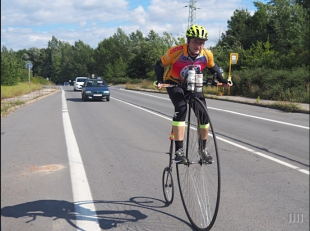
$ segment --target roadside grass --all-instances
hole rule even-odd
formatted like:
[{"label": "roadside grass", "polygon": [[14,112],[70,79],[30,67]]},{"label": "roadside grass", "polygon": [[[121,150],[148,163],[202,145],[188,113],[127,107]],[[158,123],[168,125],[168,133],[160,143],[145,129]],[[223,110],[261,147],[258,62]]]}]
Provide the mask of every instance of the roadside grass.
[{"label": "roadside grass", "polygon": [[18,83],[17,85],[13,86],[2,86],[1,84],[1,101],[8,98],[11,98],[27,94],[33,91],[42,89],[42,85],[41,84],[27,83]]},{"label": "roadside grass", "polygon": [[1,86],[1,116],[3,116],[7,114],[10,110],[12,108],[20,105],[25,104],[25,102],[17,99],[18,100],[13,100],[8,102],[4,100],[7,99],[12,98],[24,95],[34,91],[42,89],[42,85],[41,84],[27,83],[18,83],[17,85],[13,86]]},{"label": "roadside grass", "polygon": [[[125,87],[126,89],[135,90],[152,90],[163,93],[167,93],[166,89],[163,89],[160,91],[153,87],[153,82],[148,80],[143,80],[142,83],[133,84],[129,83],[127,83]],[[298,112],[301,108],[301,106],[297,103],[289,102],[291,103],[283,102],[276,102],[268,106],[281,110],[285,112]],[[211,98],[217,98],[218,93],[220,92],[225,93],[223,92],[228,90],[226,90],[212,86],[208,86],[203,88],[203,91],[206,96],[206,94],[210,95],[214,95],[214,97],[208,97]],[[256,102],[259,106],[261,101],[259,95],[256,100]]]},{"label": "roadside grass", "polygon": [[[126,83],[125,87],[126,89],[135,90],[152,90],[164,93],[168,93],[167,92],[166,88],[161,89],[163,90],[158,91],[153,85],[153,81],[148,80],[144,80],[140,83],[134,84],[130,83]],[[204,87],[203,90],[204,94],[206,94],[217,95],[218,89],[217,91],[216,87],[208,86],[206,87]]]},{"label": "roadside grass", "polygon": [[18,101],[14,101],[6,103],[1,102],[1,117],[7,115],[10,111],[10,110],[16,106],[18,106],[26,103],[23,101],[16,100]]},{"label": "roadside grass", "polygon": [[277,102],[272,104],[273,107],[276,108],[280,109],[286,112],[296,112],[300,110],[301,108],[301,106],[295,103],[289,103],[281,102]]},{"label": "roadside grass", "polygon": [[[9,109],[19,105],[25,104],[24,101],[17,100],[13,100],[9,102],[5,102],[5,99],[13,98],[27,94],[34,91],[42,89],[42,85],[33,83],[19,83],[14,86],[1,86],[1,116],[6,114],[11,110]],[[140,83],[136,84],[130,83],[126,83],[125,89],[138,90],[152,90],[163,93],[167,93],[167,90],[165,88],[160,91],[153,87],[153,81],[148,80],[144,80]],[[295,112],[300,110],[302,108],[297,103],[277,102],[270,105],[271,107],[279,109],[286,112]],[[208,86],[203,89],[204,94],[213,95],[215,99],[219,91],[224,91],[213,86]],[[256,101],[260,105],[260,98],[258,97]]]},{"label": "roadside grass", "polygon": [[[126,83],[125,88],[131,90],[153,90],[157,91],[157,90],[153,85],[154,82],[149,80],[142,80],[142,82],[140,83]],[[163,92],[166,93],[166,89],[163,89],[159,92]]]}]

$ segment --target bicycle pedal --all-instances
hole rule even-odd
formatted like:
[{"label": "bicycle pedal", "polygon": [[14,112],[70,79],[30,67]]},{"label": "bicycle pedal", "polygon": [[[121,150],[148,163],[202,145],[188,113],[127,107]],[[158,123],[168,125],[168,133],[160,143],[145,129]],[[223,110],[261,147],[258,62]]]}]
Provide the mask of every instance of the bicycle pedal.
[{"label": "bicycle pedal", "polygon": [[180,160],[179,161],[175,161],[175,159],[172,160],[177,164],[187,164],[189,162]]},{"label": "bicycle pedal", "polygon": [[206,164],[212,164],[213,162],[214,161],[210,162],[212,161],[200,160],[199,163]]}]

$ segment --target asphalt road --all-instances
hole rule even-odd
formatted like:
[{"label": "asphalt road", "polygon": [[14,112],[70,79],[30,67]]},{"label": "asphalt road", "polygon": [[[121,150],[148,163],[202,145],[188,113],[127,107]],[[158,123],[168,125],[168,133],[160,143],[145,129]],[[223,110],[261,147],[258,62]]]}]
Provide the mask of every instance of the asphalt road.
[{"label": "asphalt road", "polygon": [[[161,184],[162,171],[169,161],[164,153],[168,150],[171,125],[172,105],[166,95],[146,92],[127,91],[119,87],[111,87],[111,101],[82,102],[80,92],[74,92],[72,87],[62,87],[61,91],[18,109],[1,119],[1,223],[3,231],[82,230],[193,230],[184,212],[177,187],[173,204],[165,207]],[[215,100],[207,99],[208,107],[217,136],[221,158],[222,188],[220,207],[218,217],[212,230],[246,231],[277,230],[309,230],[309,115],[301,113],[286,113],[273,109]],[[174,171],[175,184],[177,179]]]}]

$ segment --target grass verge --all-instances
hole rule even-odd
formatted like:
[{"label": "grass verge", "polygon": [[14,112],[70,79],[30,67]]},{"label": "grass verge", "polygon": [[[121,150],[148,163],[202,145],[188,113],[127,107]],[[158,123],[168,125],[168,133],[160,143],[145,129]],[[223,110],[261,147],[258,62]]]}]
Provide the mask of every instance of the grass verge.
[{"label": "grass verge", "polygon": [[[263,106],[269,106],[273,108],[281,110],[285,112],[297,112],[301,110],[301,106],[296,103],[279,102],[275,102],[275,103],[269,105],[265,105]],[[157,91],[153,86],[153,82],[145,80],[143,80],[142,83],[137,84],[133,84],[127,83],[125,87],[126,89],[137,90],[153,90]],[[216,99],[219,92],[224,92],[225,89],[212,86],[208,86],[203,88],[204,95],[208,94],[208,97]],[[259,96],[256,100],[257,105],[262,105],[261,101]],[[166,89],[163,89],[159,92],[163,93],[167,93]],[[214,97],[211,96],[214,95]]]},{"label": "grass verge", "polygon": [[299,105],[295,103],[287,103],[277,102],[272,104],[272,106],[275,108],[283,110],[281,111],[290,112],[297,112],[301,110],[301,109],[300,105]]},{"label": "grass verge", "polygon": [[42,85],[41,84],[27,83],[18,83],[17,85],[13,86],[1,86],[1,117],[9,113],[10,110],[15,107],[21,105],[25,104],[25,102],[17,99],[16,100],[6,101],[6,99],[12,98],[24,95],[34,91],[42,89]]}]

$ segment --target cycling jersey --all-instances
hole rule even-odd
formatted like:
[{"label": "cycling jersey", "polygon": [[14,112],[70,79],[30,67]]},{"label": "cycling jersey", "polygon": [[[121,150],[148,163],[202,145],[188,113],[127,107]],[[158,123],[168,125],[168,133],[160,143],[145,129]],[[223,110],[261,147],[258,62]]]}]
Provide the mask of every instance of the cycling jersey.
[{"label": "cycling jersey", "polygon": [[206,49],[202,49],[200,53],[194,61],[189,57],[188,52],[188,44],[181,44],[183,45],[178,45],[171,48],[161,57],[161,60],[163,67],[169,66],[165,73],[164,77],[164,81],[171,80],[177,83],[182,80],[187,76],[187,72],[190,66],[194,67],[197,70],[203,71],[205,67],[210,68],[214,67],[215,63],[214,62],[213,55],[211,51]]}]

